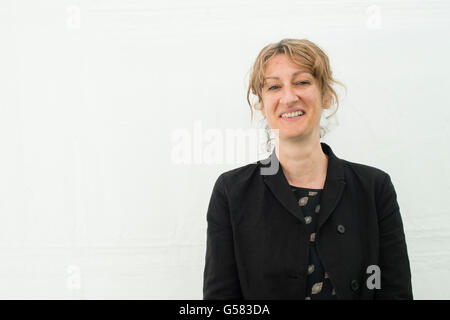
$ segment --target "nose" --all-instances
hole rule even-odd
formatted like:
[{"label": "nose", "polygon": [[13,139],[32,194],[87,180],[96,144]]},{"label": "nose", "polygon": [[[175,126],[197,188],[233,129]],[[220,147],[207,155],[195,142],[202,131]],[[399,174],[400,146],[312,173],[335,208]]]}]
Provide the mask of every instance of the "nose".
[{"label": "nose", "polygon": [[298,96],[296,95],[294,90],[289,86],[285,86],[282,92],[280,100],[280,103],[290,107],[296,104],[299,100]]}]

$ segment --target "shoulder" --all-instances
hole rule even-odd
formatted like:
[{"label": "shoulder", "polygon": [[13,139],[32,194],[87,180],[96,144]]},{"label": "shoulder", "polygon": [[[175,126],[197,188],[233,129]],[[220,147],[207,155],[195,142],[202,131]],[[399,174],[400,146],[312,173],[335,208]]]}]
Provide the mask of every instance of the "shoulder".
[{"label": "shoulder", "polygon": [[244,184],[250,180],[251,180],[254,175],[259,169],[259,164],[256,162],[247,164],[224,172],[220,174],[217,180],[216,184],[219,184],[225,188],[229,186],[235,186],[239,185]]},{"label": "shoulder", "polygon": [[244,199],[251,198],[263,188],[263,182],[260,174],[261,165],[259,161],[257,162],[251,163],[222,172],[217,179],[214,188],[215,192],[220,192],[222,196],[227,198],[230,203],[241,203]]},{"label": "shoulder", "polygon": [[377,195],[384,190],[394,190],[390,175],[384,170],[378,167],[373,166],[356,162],[346,160],[342,160],[344,168],[344,172],[346,181],[350,182],[359,186],[364,187],[361,189],[369,190],[373,190]]},{"label": "shoulder", "polygon": [[388,179],[389,175],[385,171],[380,168],[370,165],[348,160],[337,156],[332,149],[327,143],[321,142],[322,149],[329,157],[328,169],[331,171],[327,173],[327,179],[330,175],[331,178],[336,179],[344,180],[348,185],[352,186],[357,190],[367,192],[373,192],[373,189],[382,184]]},{"label": "shoulder", "polygon": [[356,162],[345,160],[341,160],[343,164],[346,175],[347,174],[355,175],[362,178],[373,179],[385,179],[388,173],[382,169],[378,167],[373,166]]}]

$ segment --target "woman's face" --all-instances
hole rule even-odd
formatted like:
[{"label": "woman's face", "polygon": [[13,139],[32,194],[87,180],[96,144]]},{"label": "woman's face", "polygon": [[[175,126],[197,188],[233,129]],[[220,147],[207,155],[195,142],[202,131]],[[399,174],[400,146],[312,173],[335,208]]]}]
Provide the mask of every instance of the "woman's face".
[{"label": "woman's face", "polygon": [[[296,64],[284,54],[278,54],[270,59],[266,66],[264,75],[265,81],[262,89],[263,107],[261,111],[266,118],[270,129],[279,129],[279,139],[297,138],[301,136],[308,137],[316,135],[319,137],[320,125],[320,120],[323,108],[327,108],[330,106],[323,106],[320,89],[316,80],[307,70]],[[288,117],[282,117],[282,115],[300,109],[306,113],[300,116]]]}]

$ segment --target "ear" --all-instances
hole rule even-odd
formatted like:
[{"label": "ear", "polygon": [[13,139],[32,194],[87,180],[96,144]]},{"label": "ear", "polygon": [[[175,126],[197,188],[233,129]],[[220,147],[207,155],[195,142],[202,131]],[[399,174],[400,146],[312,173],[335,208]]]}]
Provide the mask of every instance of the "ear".
[{"label": "ear", "polygon": [[258,109],[256,110],[259,110],[264,118],[266,118],[265,110],[263,105],[262,102],[258,102],[257,107]]},{"label": "ear", "polygon": [[264,108],[261,108],[260,110],[263,117],[266,118],[266,116]]},{"label": "ear", "polygon": [[332,98],[331,94],[327,89],[327,91],[324,96],[322,100],[322,105],[324,109],[329,109],[331,106]]}]

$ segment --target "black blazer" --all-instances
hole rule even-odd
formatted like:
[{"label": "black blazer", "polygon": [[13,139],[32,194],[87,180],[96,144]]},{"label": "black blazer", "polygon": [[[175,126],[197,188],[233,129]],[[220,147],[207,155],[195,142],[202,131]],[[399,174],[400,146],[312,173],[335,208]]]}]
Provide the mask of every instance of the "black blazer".
[{"label": "black blazer", "polygon": [[[222,173],[215,182],[207,212],[207,241],[203,290],[203,299],[305,299],[309,250],[306,226],[301,208],[297,203],[280,165],[275,174],[261,175],[261,171],[278,161],[274,150],[269,158]],[[328,155],[328,168],[320,205],[320,212],[315,240],[320,260],[332,283],[338,299],[413,299],[410,267],[401,216],[394,187],[388,174],[377,168],[337,158],[328,144],[321,143],[322,150]],[[381,289],[369,289],[366,284],[373,271],[366,268],[376,264],[380,269]]]}]

